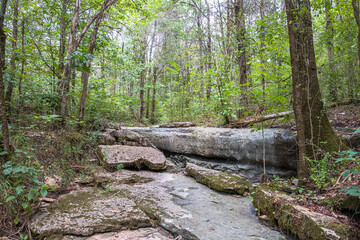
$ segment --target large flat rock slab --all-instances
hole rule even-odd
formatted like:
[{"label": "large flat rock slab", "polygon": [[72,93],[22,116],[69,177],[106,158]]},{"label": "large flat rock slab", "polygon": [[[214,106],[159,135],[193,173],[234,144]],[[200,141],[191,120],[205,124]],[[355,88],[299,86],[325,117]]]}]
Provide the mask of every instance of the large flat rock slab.
[{"label": "large flat rock slab", "polygon": [[149,147],[130,146],[118,145],[100,145],[97,150],[97,154],[100,159],[100,163],[107,169],[113,169],[117,166],[121,164],[126,168],[136,168],[141,169],[143,166],[151,170],[162,170],[165,168],[166,160],[164,154],[160,151],[156,149]]},{"label": "large flat rock slab", "polygon": [[[277,240],[284,236],[280,233],[267,227],[260,222],[256,215],[250,199],[243,197],[217,192],[201,184],[197,183],[195,179],[183,175],[164,172],[137,171],[135,174],[139,176],[139,179],[152,179],[154,180],[146,183],[126,184],[120,184],[113,180],[108,186],[111,191],[115,191],[126,192],[128,197],[135,200],[138,206],[145,212],[154,219],[158,219],[160,226],[173,233],[176,238],[180,234],[183,239],[188,239],[192,240],[196,239],[217,240],[221,239],[234,240],[266,240]],[[123,174],[124,170],[113,173],[102,173],[101,176],[108,176],[110,177]],[[121,179],[118,176],[113,179]]]},{"label": "large flat rock slab", "polygon": [[[251,129],[208,128],[204,127],[178,128],[134,128],[126,128],[128,129],[137,132],[147,138],[158,148],[172,153],[176,153],[191,156],[198,156],[210,158],[209,161],[216,160],[230,161],[238,167],[240,173],[248,177],[253,177],[262,174],[263,140],[261,131],[255,131]],[[264,134],[266,163],[268,174],[276,174],[284,177],[289,176],[289,170],[293,172],[291,175],[295,175],[298,157],[297,154],[297,145],[292,132],[282,129],[265,129]],[[247,175],[248,171],[251,176]]]},{"label": "large flat rock slab", "polygon": [[88,188],[71,192],[70,194],[64,195],[54,204],[45,211],[40,212],[33,217],[30,230],[41,237],[56,235],[56,234],[65,235],[89,236],[97,233],[106,232],[132,228],[146,227],[151,226],[151,219],[141,210],[136,206],[135,202],[130,199],[125,197],[120,194],[108,193],[96,188]]},{"label": "large flat rock slab", "polygon": [[244,178],[237,176],[228,174],[218,171],[197,166],[196,164],[187,163],[186,167],[186,171],[188,175],[195,178],[198,182],[202,183],[215,190],[220,192],[224,192],[243,195],[244,193],[248,192],[252,185]]},{"label": "large flat rock slab", "polygon": [[356,236],[357,231],[350,226],[342,223],[337,219],[318,212],[314,212],[307,208],[296,203],[294,198],[280,191],[276,191],[265,184],[258,186],[252,194],[254,205],[258,210],[260,214],[264,214],[273,226],[274,225],[278,224],[282,230],[296,236],[301,240],[314,239],[312,240],[324,239],[335,240],[342,239],[346,240],[359,239],[360,236]]},{"label": "large flat rock slab", "polygon": [[143,229],[131,230],[127,230],[116,232],[112,232],[100,234],[96,234],[92,236],[88,237],[84,237],[68,236],[62,237],[60,236],[57,238],[51,240],[120,240],[168,240],[172,238],[167,234],[164,234],[161,230],[153,228],[141,228]]}]

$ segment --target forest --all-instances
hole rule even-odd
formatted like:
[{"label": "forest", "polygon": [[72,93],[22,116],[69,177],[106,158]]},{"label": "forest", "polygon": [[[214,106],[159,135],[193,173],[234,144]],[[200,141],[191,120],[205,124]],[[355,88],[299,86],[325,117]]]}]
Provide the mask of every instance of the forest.
[{"label": "forest", "polygon": [[[0,19],[0,104],[1,122],[0,145],[0,234],[9,239],[36,239],[44,236],[31,228],[32,218],[44,200],[69,192],[76,178],[93,174],[94,163],[88,159],[101,158],[95,150],[99,143],[99,132],[111,129],[142,128],[176,122],[204,127],[240,129],[249,128],[262,133],[264,173],[260,181],[265,182],[278,178],[266,174],[264,129],[275,128],[287,129],[296,134],[298,157],[296,169],[296,186],[290,191],[308,200],[317,195],[352,197],[352,208],[336,207],[329,204],[319,212],[347,211],[348,220],[340,220],[347,226],[360,227],[360,153],[360,0],[45,0],[1,0]],[[142,137],[127,135],[113,136],[118,142],[122,137],[143,143]],[[59,185],[57,190],[46,181],[48,176],[54,176]],[[178,239],[194,239],[169,230]],[[301,239],[311,239],[291,229],[292,233]],[[283,180],[284,185],[292,180]],[[312,203],[306,205],[315,209]],[[259,215],[262,208],[258,206]]]}]

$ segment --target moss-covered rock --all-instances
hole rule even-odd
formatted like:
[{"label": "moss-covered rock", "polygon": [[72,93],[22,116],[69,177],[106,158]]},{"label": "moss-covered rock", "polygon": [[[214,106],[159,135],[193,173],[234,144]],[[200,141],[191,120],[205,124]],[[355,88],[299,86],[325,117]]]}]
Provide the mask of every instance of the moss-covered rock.
[{"label": "moss-covered rock", "polygon": [[121,193],[117,192],[115,193],[103,191],[95,188],[87,188],[87,189],[76,191],[63,196],[59,201],[49,207],[46,211],[38,213],[33,217],[31,225],[31,230],[42,238],[55,235],[66,235],[89,236],[98,233],[128,229],[136,229],[140,227],[147,227],[152,225],[152,220],[141,210],[137,207],[136,203],[129,199],[122,197]]},{"label": "moss-covered rock", "polygon": [[238,176],[227,174],[222,172],[201,167],[187,162],[186,171],[188,175],[194,177],[197,181],[202,183],[215,190],[220,192],[224,192],[238,194],[242,195],[250,189],[252,185],[244,178]]},{"label": "moss-covered rock", "polygon": [[338,221],[337,219],[320,213],[314,212],[307,208],[294,203],[295,199],[281,191],[277,191],[265,184],[256,187],[254,191],[251,194],[253,199],[253,203],[259,214],[266,215],[271,225],[277,225],[284,231],[295,235],[299,237],[299,239],[350,239],[357,239],[356,232],[352,227]]},{"label": "moss-covered rock", "polygon": [[318,204],[334,208],[335,209],[342,211],[346,211],[355,212],[357,209],[360,203],[360,199],[357,197],[345,195],[335,195],[337,196],[323,198],[316,202],[318,203]]}]

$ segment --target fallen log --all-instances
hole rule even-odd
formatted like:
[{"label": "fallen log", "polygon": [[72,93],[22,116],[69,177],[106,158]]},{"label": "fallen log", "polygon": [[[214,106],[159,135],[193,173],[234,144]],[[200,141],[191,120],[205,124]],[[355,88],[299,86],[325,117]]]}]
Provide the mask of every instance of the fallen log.
[{"label": "fallen log", "polygon": [[242,121],[232,123],[231,126],[231,127],[236,128],[241,128],[249,126],[251,124],[262,122],[268,120],[274,119],[291,115],[294,112],[292,111],[288,111],[286,112],[282,112],[259,117],[259,118]]}]

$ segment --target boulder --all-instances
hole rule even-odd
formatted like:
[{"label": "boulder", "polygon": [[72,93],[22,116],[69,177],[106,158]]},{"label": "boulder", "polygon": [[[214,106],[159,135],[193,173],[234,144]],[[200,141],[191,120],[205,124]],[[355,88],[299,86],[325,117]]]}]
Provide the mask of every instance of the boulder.
[{"label": "boulder", "polygon": [[290,233],[297,236],[300,240],[305,239],[329,239],[333,240],[338,239],[358,239],[355,232],[357,232],[351,226],[341,223],[338,219],[316,212],[314,212],[305,207],[295,203],[295,199],[284,192],[274,190],[266,184],[259,185],[251,195],[253,199],[253,203],[258,212],[259,215],[266,215],[261,218],[268,220],[273,227],[278,224],[282,231]]},{"label": "boulder", "polygon": [[165,168],[166,160],[164,154],[160,151],[156,149],[149,147],[123,146],[125,145],[100,145],[97,150],[97,155],[99,158],[100,162],[106,169],[110,170],[115,168],[120,165],[126,168],[136,168],[140,169],[144,166],[151,170],[162,170]]},{"label": "boulder", "polygon": [[186,167],[186,171],[188,175],[195,178],[199,182],[204,184],[213,189],[217,191],[242,195],[250,189],[252,185],[244,178],[238,176],[232,175],[227,174],[219,171],[203,168],[198,166],[194,164],[188,163]]},{"label": "boulder", "polygon": [[101,189],[93,188],[88,188],[71,192],[70,194],[64,195],[54,204],[50,206],[47,210],[36,214],[32,219],[30,227],[32,232],[39,235],[42,238],[58,234],[63,235],[89,236],[95,233],[114,231],[124,229],[135,229],[141,227],[146,227],[151,226],[151,219],[143,212],[139,209],[133,201],[125,197],[117,196],[115,198],[113,193],[104,193]]},{"label": "boulder", "polygon": [[[193,127],[191,128],[126,128],[129,130],[137,132],[148,139],[158,148],[172,153],[176,153],[189,156],[199,156],[208,158],[215,160],[237,164],[240,169],[246,172],[250,169],[253,176],[260,176],[262,173],[263,141],[261,131],[255,131],[251,129],[206,128],[204,127]],[[265,129],[264,134],[266,163],[268,174],[276,174],[284,177],[291,171],[292,176],[296,175],[296,168],[298,159],[297,152],[297,145],[295,139],[290,131],[282,129]]]}]

